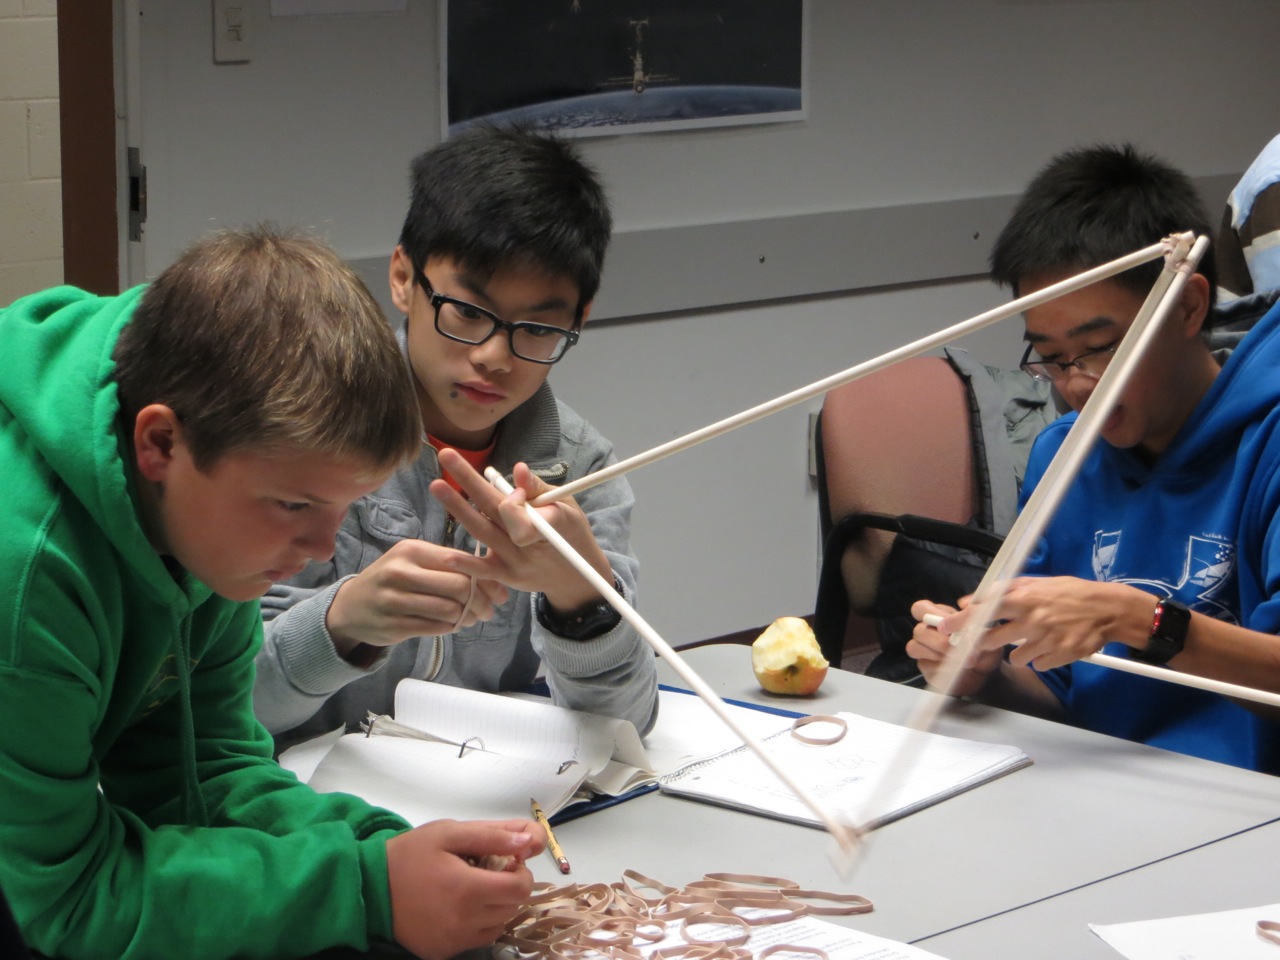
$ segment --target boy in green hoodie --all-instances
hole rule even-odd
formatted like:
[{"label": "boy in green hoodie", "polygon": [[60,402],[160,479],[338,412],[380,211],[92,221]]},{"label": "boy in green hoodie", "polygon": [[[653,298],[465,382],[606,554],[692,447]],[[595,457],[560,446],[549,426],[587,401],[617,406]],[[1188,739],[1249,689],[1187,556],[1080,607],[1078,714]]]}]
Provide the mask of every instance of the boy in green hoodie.
[{"label": "boy in green hoodie", "polygon": [[[272,740],[252,714],[253,659],[262,635],[257,599],[271,584],[332,553],[336,530],[351,502],[376,487],[420,447],[413,387],[393,336],[368,292],[332,252],[316,241],[259,231],[223,233],[194,246],[150,286],[105,299],[65,286],[20,300],[0,312],[6,363],[0,382],[0,472],[5,478],[6,506],[0,529],[0,758],[0,884],[31,947],[56,957],[300,957],[335,945],[367,946],[371,938],[394,939],[421,957],[441,958],[490,942],[529,894],[532,878],[522,862],[542,849],[534,824],[439,822],[417,828],[346,795],[317,795],[271,761]],[[484,870],[472,865],[495,855],[506,869]]]}]

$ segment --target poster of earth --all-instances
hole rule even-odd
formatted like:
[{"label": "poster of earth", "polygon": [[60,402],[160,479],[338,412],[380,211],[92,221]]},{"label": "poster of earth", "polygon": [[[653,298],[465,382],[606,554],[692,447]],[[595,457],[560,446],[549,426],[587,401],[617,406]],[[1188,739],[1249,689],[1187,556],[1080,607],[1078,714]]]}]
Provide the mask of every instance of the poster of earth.
[{"label": "poster of earth", "polygon": [[803,119],[807,0],[448,0],[441,5],[443,115],[447,135],[475,122],[515,123],[570,135],[592,135]]}]

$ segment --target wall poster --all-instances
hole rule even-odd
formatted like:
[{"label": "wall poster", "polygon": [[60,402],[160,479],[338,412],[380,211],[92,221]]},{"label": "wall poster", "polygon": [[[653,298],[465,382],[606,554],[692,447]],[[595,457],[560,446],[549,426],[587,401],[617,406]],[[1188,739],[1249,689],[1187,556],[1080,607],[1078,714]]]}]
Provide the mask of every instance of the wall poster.
[{"label": "wall poster", "polygon": [[446,135],[474,122],[520,123],[571,136],[799,120],[805,118],[804,86],[808,0],[445,0],[441,5],[443,123]]}]

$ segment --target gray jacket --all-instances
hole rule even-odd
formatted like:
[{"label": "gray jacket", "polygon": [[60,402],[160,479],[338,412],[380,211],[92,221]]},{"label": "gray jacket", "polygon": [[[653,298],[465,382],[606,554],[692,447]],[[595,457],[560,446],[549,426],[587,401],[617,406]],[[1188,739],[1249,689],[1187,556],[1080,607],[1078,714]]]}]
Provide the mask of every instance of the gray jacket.
[{"label": "gray jacket", "polygon": [[[388,648],[370,668],[356,668],[336,655],[324,622],[340,581],[365,569],[400,539],[415,538],[472,551],[475,540],[449,520],[446,510],[428,491],[428,484],[441,475],[434,449],[425,443],[420,458],[352,506],[339,532],[333,561],[310,564],[301,574],[272,588],[262,600],[265,638],[256,662],[255,711],[281,746],[346,725],[350,730],[370,712],[392,713],[395,685],[406,676],[487,691],[521,690],[533,682],[542,659],[553,701],[564,706],[631,720],[643,735],[651,726],[658,710],[655,662],[648,645],[625,620],[603,636],[583,642],[556,636],[540,625],[534,612],[537,595],[514,590],[492,619],[443,637],[414,638]],[[573,410],[556,400],[546,382],[537,393],[503,420],[491,464],[505,475],[521,460],[547,482],[558,486],[615,462],[611,444]],[[589,489],[577,498],[626,598],[634,605],[638,564],[629,547],[630,514],[634,499],[628,480],[619,477]]]}]

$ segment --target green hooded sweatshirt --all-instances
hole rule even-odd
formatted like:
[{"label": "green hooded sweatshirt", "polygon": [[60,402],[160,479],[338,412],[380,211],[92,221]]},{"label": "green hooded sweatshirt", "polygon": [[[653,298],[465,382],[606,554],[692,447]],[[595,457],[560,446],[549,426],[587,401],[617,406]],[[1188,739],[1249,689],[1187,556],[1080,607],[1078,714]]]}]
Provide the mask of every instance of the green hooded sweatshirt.
[{"label": "green hooded sweatshirt", "polygon": [[0,527],[0,799],[0,883],[32,948],[59,958],[300,957],[337,944],[365,947],[372,936],[391,938],[385,843],[405,822],[344,794],[318,795],[272,761],[272,740],[252,714],[253,661],[262,635],[259,604],[227,601],[158,555],[143,530],[132,485],[132,441],[121,428],[111,354],[142,290],[107,299],[63,286],[0,308],[0,465],[5,501]]}]

